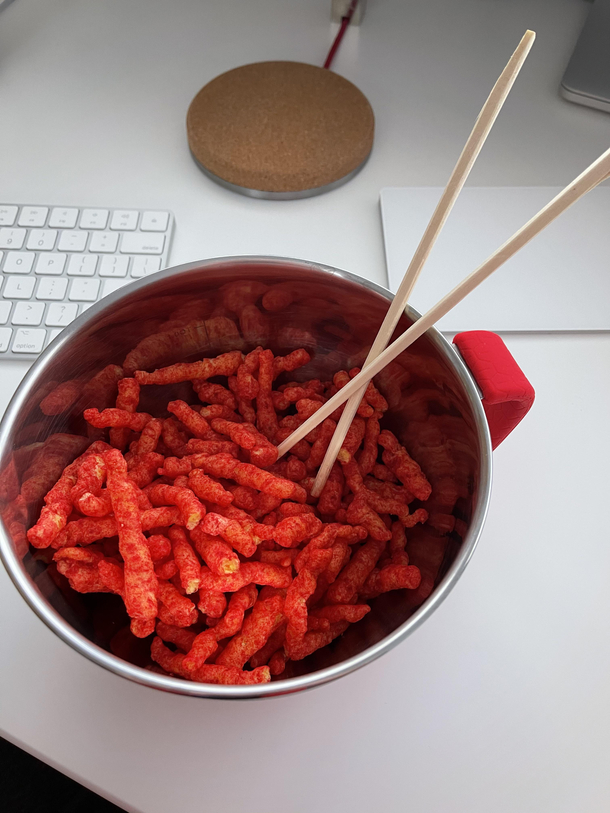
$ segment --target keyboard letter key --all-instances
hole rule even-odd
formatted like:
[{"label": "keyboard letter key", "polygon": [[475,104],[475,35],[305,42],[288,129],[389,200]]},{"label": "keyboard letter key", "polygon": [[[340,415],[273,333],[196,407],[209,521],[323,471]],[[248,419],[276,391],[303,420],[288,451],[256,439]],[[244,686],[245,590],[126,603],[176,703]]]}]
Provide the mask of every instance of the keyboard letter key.
[{"label": "keyboard letter key", "polygon": [[45,324],[52,327],[64,327],[71,323],[76,318],[79,307],[75,304],[65,303],[67,304],[51,303],[48,308]]},{"label": "keyboard letter key", "polygon": [[65,266],[67,255],[58,253],[51,253],[49,254],[40,255],[36,264],[35,273],[41,275],[61,275]]},{"label": "keyboard letter key", "polygon": [[120,251],[124,254],[162,254],[165,240],[165,234],[125,233],[122,238]]},{"label": "keyboard letter key", "polygon": [[6,299],[19,299],[23,300],[31,298],[36,281],[34,277],[7,276],[3,296]]},{"label": "keyboard letter key", "polygon": [[31,270],[33,266],[35,255],[30,252],[22,252],[14,251],[12,252],[8,252],[5,260],[3,269],[5,273],[28,274]]},{"label": "keyboard letter key", "polygon": [[36,354],[42,351],[46,337],[46,331],[43,329],[20,329],[16,331],[16,335],[11,349],[13,353]]}]

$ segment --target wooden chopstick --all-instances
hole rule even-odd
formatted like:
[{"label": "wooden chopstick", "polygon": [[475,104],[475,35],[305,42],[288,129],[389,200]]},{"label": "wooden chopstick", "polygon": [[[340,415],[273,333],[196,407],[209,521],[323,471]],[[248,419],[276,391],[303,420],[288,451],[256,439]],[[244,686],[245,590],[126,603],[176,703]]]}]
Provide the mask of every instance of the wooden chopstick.
[{"label": "wooden chopstick", "polygon": [[[467,179],[474,164],[535,40],[535,32],[527,30],[499,77],[479,114],[467,141],[461,153],[434,212],[418,246],[364,363],[364,368],[385,349],[407,304],[413,288],[435,242]],[[312,496],[319,496],[325,484],[364,394],[365,388],[349,398],[312,487]]]},{"label": "wooden chopstick", "polygon": [[421,317],[373,361],[348,383],[297,429],[278,447],[278,456],[283,455],[351,396],[362,388],[389,363],[393,360],[488,277],[573,204],[605,179],[610,172],[610,149],[608,149],[490,256],[483,263]]}]

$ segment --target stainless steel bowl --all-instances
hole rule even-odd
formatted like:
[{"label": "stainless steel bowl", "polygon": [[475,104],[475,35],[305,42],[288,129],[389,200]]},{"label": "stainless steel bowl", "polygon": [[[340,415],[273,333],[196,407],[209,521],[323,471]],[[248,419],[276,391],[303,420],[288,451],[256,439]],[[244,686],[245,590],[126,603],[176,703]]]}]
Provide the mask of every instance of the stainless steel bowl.
[{"label": "stainless steel bowl", "polygon": [[[59,456],[76,456],[78,440],[65,444],[58,434],[82,435],[85,446],[87,430],[81,416],[85,406],[101,406],[102,391],[85,383],[110,363],[122,365],[129,350],[154,333],[180,309],[205,314],[222,299],[221,286],[236,280],[255,279],[270,285],[289,282],[297,284],[294,303],[269,315],[268,336],[247,336],[256,343],[262,338],[272,350],[283,353],[305,344],[315,349],[314,359],[302,377],[328,377],[339,368],[348,369],[362,362],[393,296],[386,290],[352,274],[315,263],[272,257],[234,257],[193,263],[166,270],[127,286],[94,306],[64,330],[34,364],[9,405],[0,428],[0,513],[3,519],[0,553],[10,576],[28,604],[55,633],[84,656],[119,675],[157,689],[201,697],[236,698],[271,696],[305,689],[336,679],[370,662],[406,638],[440,605],[457,581],[473,553],[485,519],[491,489],[491,447],[488,427],[475,383],[460,357],[438,331],[431,329],[376,380],[391,404],[385,422],[406,444],[432,481],[433,494],[427,504],[431,521],[410,531],[408,547],[411,561],[422,569],[422,587],[415,591],[394,591],[373,600],[371,613],[331,645],[297,664],[292,676],[259,686],[221,686],[188,682],[150,671],[144,650],[136,644],[122,658],[113,653],[117,632],[126,619],[108,594],[78,595],[59,589],[46,562],[24,545],[24,526],[33,524],[41,507],[40,493],[29,488],[26,519],[22,515],[21,484]],[[150,340],[139,348],[150,369],[185,358],[184,342],[194,340],[190,329],[174,325],[171,342]],[[81,399],[65,413],[45,416],[38,404],[57,383],[76,379],[83,383]],[[222,337],[200,326],[196,339],[199,358],[249,343],[238,334]],[[144,409],[155,410],[154,398],[164,405],[169,401],[167,388],[146,388]],[[420,314],[408,309],[397,329],[403,331]]]}]

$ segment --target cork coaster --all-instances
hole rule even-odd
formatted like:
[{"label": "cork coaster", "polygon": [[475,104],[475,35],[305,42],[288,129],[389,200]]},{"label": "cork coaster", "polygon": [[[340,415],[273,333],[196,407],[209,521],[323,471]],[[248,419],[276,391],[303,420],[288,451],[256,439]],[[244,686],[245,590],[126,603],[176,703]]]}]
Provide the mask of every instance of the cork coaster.
[{"label": "cork coaster", "polygon": [[302,197],[324,191],[350,179],[366,162],[372,147],[374,131],[374,115],[368,100],[352,83],[332,71],[299,62],[263,62],[243,66],[222,74],[203,87],[191,103],[187,116],[188,141],[193,156],[203,170],[216,180],[240,192],[260,197],[289,198]]}]

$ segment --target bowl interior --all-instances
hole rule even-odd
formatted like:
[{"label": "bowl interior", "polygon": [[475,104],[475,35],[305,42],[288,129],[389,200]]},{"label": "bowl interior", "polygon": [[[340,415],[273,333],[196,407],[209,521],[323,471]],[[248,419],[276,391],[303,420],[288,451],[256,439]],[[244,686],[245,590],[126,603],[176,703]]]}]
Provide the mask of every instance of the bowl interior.
[{"label": "bowl interior", "polygon": [[[64,332],[36,364],[19,390],[0,432],[0,511],[8,540],[30,585],[48,607],[94,644],[140,667],[150,666],[148,641],[136,640],[128,631],[128,620],[119,598],[105,594],[79,595],[72,592],[50,562],[52,551],[29,551],[24,532],[37,519],[43,496],[64,467],[101,433],[91,430],[81,417],[84,408],[114,406],[117,375],[111,365],[122,365],[127,374],[236,349],[249,350],[261,343],[280,355],[303,346],[314,352],[311,364],[289,375],[291,380],[330,379],[335,371],[361,365],[387,309],[389,294],[347,274],[312,264],[282,260],[236,259],[204,263],[156,275],[100,304]],[[422,586],[416,591],[394,591],[372,601],[372,612],[331,645],[299,663],[284,678],[315,672],[361,653],[400,627],[438,588],[466,544],[473,514],[481,502],[481,437],[470,394],[450,358],[453,350],[434,331],[421,338],[375,379],[391,406],[384,421],[420,464],[434,487],[427,505],[430,521],[407,532],[410,561],[422,569]],[[189,384],[142,388],[141,410],[164,416],[166,402],[177,397],[196,404],[197,399]],[[55,415],[43,414],[40,404],[60,383],[77,380],[78,395],[68,408]],[[257,311],[243,308],[249,284],[271,293],[269,311],[261,306],[261,294],[252,294]],[[401,332],[412,322],[405,314],[396,331]]]}]

